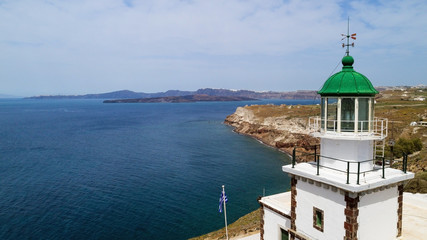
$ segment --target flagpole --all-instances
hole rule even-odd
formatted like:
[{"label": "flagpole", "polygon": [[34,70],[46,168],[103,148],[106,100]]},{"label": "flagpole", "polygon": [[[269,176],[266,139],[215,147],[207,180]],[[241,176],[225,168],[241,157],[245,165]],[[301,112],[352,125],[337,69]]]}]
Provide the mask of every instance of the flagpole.
[{"label": "flagpole", "polygon": [[225,193],[225,187],[226,186],[222,185],[222,191],[223,195],[222,193],[224,208],[224,212],[225,224],[226,234],[226,238],[227,240],[229,239],[228,236],[227,219],[226,214],[226,208]]}]

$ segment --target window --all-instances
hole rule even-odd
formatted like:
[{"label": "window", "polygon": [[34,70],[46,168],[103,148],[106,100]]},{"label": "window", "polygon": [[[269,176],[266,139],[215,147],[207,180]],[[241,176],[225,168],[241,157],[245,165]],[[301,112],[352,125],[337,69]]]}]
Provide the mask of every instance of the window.
[{"label": "window", "polygon": [[324,224],[324,214],[323,210],[321,210],[315,207],[313,207],[313,227],[322,232],[323,232]]},{"label": "window", "polygon": [[328,98],[327,101],[327,129],[329,130],[336,131],[337,123],[337,109],[338,99],[336,98]]},{"label": "window", "polygon": [[347,131],[353,132],[354,130],[355,110],[355,98],[343,98],[341,102],[341,130],[349,132]]},{"label": "window", "polygon": [[285,230],[281,228],[281,240],[288,240],[289,238],[289,236],[288,231]]},{"label": "window", "polygon": [[370,129],[368,127],[369,121],[369,111],[370,111],[369,107],[369,103],[370,99],[368,98],[360,98],[358,99],[359,103],[359,107],[358,116],[359,123],[358,128],[360,132],[366,132]]},{"label": "window", "polygon": [[324,129],[325,125],[325,104],[326,98],[322,98],[321,101],[321,128]]}]

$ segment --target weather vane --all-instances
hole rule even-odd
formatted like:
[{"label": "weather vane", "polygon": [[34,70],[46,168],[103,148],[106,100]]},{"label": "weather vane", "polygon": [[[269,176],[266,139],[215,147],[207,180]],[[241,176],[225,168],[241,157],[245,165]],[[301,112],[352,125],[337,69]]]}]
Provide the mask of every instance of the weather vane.
[{"label": "weather vane", "polygon": [[348,57],[349,55],[349,46],[355,47],[354,46],[354,42],[350,44],[349,41],[350,37],[351,38],[354,40],[356,40],[356,33],[354,33],[350,35],[349,32],[349,17],[348,20],[348,25],[347,34],[340,34],[344,37],[342,39],[343,41],[346,37],[347,39],[347,43],[342,43],[342,48],[347,47],[346,54]]}]

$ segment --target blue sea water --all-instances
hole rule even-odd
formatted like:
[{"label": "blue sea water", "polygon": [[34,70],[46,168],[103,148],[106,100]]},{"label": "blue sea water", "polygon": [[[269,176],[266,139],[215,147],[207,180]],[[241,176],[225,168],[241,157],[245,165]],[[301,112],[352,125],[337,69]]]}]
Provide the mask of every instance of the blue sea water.
[{"label": "blue sea water", "polygon": [[239,102],[120,104],[103,104],[101,100],[55,100],[1,99],[0,104],[0,239],[186,239],[224,227],[224,216],[218,212],[218,202],[221,190],[221,185],[225,185],[228,198],[227,213],[229,223],[259,207],[256,200],[259,195],[278,193],[289,189],[289,179],[281,170],[282,165],[290,163],[287,156],[248,137],[234,133],[231,127],[222,124],[225,117],[235,111],[236,107],[248,104],[312,104],[313,101],[279,100]]}]

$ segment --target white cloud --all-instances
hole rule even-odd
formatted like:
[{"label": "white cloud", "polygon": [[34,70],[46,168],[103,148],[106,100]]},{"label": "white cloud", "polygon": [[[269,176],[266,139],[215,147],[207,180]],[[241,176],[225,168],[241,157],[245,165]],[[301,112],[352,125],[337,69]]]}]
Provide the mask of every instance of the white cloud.
[{"label": "white cloud", "polygon": [[427,45],[426,41],[422,41],[427,37],[427,29],[425,25],[427,21],[427,17],[425,13],[427,10],[427,3],[424,1],[415,1],[411,0],[407,1],[396,1],[380,1],[379,4],[372,4],[369,2],[354,2],[353,7],[356,18],[354,19],[364,36],[374,47],[385,48],[397,47],[405,49],[412,49],[416,50],[416,47],[421,47],[425,48]]},{"label": "white cloud", "polygon": [[[376,74],[369,66],[373,65],[372,57],[384,58],[399,71],[398,65],[411,58],[413,54],[426,53],[426,16],[427,4],[422,1],[354,1],[350,2],[309,0],[305,1],[258,0],[178,1],[158,0],[154,1],[120,0],[28,1],[0,1],[0,8],[0,62],[2,69],[0,77],[7,80],[5,93],[36,94],[40,91],[44,93],[73,93],[106,91],[127,88],[138,91],[159,91],[171,88],[188,89],[209,86],[244,89],[269,89],[274,90],[299,89],[320,85],[323,79],[333,68],[344,51],[338,48],[340,41],[339,34],[345,32],[347,14],[351,16],[351,30],[357,32],[356,48],[351,50],[365,62],[368,70]],[[23,91],[21,84],[29,81],[35,85]],[[385,72],[387,67],[377,62],[378,72]],[[397,60],[390,63],[390,55]],[[395,79],[390,83],[395,84],[399,79]],[[172,79],[180,79],[178,84]],[[280,81],[288,81],[279,86]],[[302,76],[305,78],[292,81]]]}]

